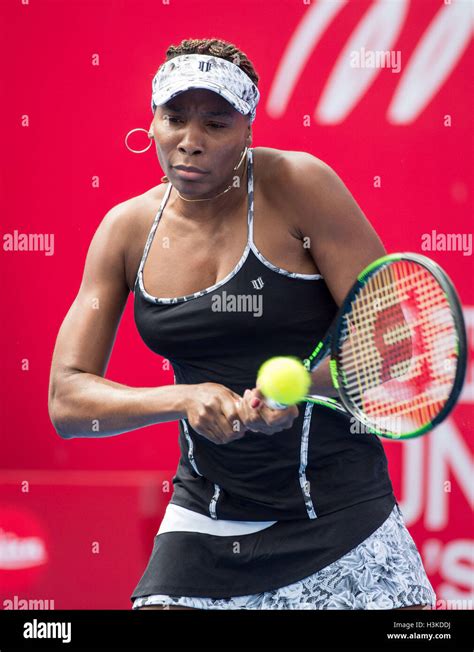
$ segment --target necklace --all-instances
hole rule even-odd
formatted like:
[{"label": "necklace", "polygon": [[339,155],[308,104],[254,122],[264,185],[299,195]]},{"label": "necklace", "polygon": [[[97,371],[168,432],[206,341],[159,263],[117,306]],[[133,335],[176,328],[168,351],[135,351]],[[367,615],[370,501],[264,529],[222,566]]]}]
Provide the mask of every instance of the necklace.
[{"label": "necklace", "polygon": [[[229,187],[215,196],[210,198],[198,199],[187,199],[182,196],[176,188],[176,190],[179,197],[184,201],[190,202],[207,201],[211,200],[220,196],[231,190],[234,186],[232,184],[228,186]],[[245,156],[245,165],[242,177],[244,176],[247,167],[248,157],[246,156],[248,148],[249,147],[245,147],[240,160],[237,166],[234,166],[233,170],[237,170],[240,166]]]}]

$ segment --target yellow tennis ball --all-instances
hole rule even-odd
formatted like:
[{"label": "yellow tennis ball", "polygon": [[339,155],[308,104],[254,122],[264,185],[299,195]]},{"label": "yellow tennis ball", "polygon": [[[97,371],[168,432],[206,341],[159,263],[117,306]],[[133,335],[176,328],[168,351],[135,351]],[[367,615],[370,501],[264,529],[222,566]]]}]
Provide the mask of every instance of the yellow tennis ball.
[{"label": "yellow tennis ball", "polygon": [[257,376],[257,384],[260,390],[265,397],[286,405],[292,405],[302,400],[308,392],[311,384],[311,375],[298,358],[294,357],[284,357],[280,356],[271,358],[263,363],[259,369]]}]

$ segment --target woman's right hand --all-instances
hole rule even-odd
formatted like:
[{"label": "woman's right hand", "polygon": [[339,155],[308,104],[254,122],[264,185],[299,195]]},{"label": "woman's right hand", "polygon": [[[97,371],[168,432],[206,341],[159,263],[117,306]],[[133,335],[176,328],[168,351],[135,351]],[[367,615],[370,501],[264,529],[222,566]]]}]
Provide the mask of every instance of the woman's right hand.
[{"label": "woman's right hand", "polygon": [[223,385],[216,383],[208,382],[188,386],[189,394],[186,398],[186,417],[191,428],[215,444],[225,444],[243,437],[246,431],[239,417],[239,407],[242,397]]}]

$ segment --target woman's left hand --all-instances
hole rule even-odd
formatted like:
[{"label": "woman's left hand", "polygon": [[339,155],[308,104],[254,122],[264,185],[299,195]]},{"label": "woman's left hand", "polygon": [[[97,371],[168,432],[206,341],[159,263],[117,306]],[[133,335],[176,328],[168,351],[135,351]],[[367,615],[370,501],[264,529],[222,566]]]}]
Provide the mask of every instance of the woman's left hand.
[{"label": "woman's left hand", "polygon": [[251,390],[247,389],[239,403],[239,417],[246,429],[264,434],[271,435],[291,427],[295,418],[299,415],[298,407],[294,405],[284,409],[274,409],[269,407],[265,402],[265,398],[257,386]]}]

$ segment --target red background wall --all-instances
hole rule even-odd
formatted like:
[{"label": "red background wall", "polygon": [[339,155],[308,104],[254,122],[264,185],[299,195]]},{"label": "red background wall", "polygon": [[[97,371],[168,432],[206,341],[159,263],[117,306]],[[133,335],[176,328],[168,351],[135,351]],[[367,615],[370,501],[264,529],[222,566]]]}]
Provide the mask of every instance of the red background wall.
[{"label": "red background wall", "polygon": [[[7,608],[9,600],[31,599],[52,600],[54,608],[130,608],[129,597],[146,565],[156,531],[171,493],[169,484],[178,460],[177,423],[155,426],[109,438],[60,440],[48,418],[47,395],[50,364],[57,331],[77,292],[89,243],[104,214],[114,205],[159,184],[162,174],[153,149],[138,156],[127,151],[123,139],[131,128],[149,126],[151,81],[169,45],[183,39],[217,37],[232,41],[251,58],[260,76],[261,99],[253,129],[253,145],[307,151],[327,162],[338,172],[384,241],[387,250],[424,252],[444,267],[457,287],[464,305],[471,346],[473,322],[472,251],[422,250],[423,233],[472,233],[472,51],[469,41],[472,2],[429,0],[242,1],[74,0],[9,1],[0,5],[3,150],[1,249],[4,318],[1,323],[2,361],[0,469],[0,608]],[[443,608],[445,600],[473,600],[472,447],[474,379],[471,365],[461,400],[449,419],[428,436],[404,442],[385,442],[395,491]],[[172,373],[144,345],[134,328],[131,294],[106,377],[134,387],[173,383]],[[346,56],[337,74],[341,54],[362,48],[400,51],[401,71],[349,68]],[[6,251],[5,236],[16,231],[29,234],[54,234],[54,256],[41,251]],[[128,144],[140,150],[149,143],[143,131],[132,135]],[[395,97],[403,111],[393,110]]]}]

